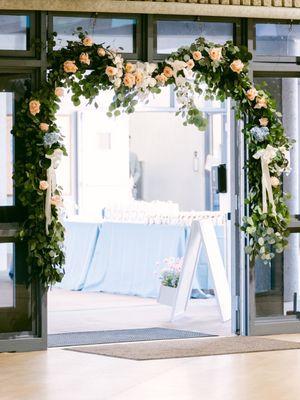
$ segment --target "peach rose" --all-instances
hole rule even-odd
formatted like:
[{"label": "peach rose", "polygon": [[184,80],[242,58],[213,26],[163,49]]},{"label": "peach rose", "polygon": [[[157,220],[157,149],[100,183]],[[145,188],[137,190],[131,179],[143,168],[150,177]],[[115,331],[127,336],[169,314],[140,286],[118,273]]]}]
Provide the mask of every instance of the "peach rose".
[{"label": "peach rose", "polygon": [[265,127],[267,126],[269,122],[268,118],[264,117],[260,118],[259,121],[261,126]]},{"label": "peach rose", "polygon": [[210,57],[212,61],[220,61],[222,57],[222,48],[220,47],[216,47],[209,50],[209,57]]},{"label": "peach rose", "polygon": [[143,82],[144,77],[142,72],[141,71],[137,71],[134,75],[135,77],[135,81],[137,85],[141,85]]},{"label": "peach rose", "polygon": [[195,65],[194,61],[192,60],[194,59],[189,59],[186,64],[187,64],[187,68],[191,70]]},{"label": "peach rose", "polygon": [[60,196],[61,195],[55,195],[51,197],[51,205],[58,206],[62,205],[62,200]]},{"label": "peach rose", "polygon": [[160,83],[162,85],[164,85],[166,83],[167,79],[167,78],[164,74],[160,74],[155,77],[155,78],[159,84]]},{"label": "peach rose", "polygon": [[31,114],[35,116],[37,114],[40,112],[40,102],[37,100],[31,100],[29,103],[29,110]]},{"label": "peach rose", "polygon": [[277,187],[280,185],[280,181],[277,177],[273,176],[270,178],[271,184],[272,186],[276,188]]},{"label": "peach rose", "polygon": [[99,47],[97,50],[97,54],[101,57],[104,57],[106,54],[106,52],[104,48],[103,47]]},{"label": "peach rose", "polygon": [[40,123],[39,127],[41,131],[46,132],[49,130],[49,125],[46,123]]},{"label": "peach rose", "polygon": [[249,99],[247,100],[253,101],[256,97],[258,94],[257,90],[253,87],[251,87],[251,88],[247,90],[246,95],[246,97]]},{"label": "peach rose", "polygon": [[171,67],[167,66],[165,66],[163,72],[163,73],[167,78],[171,78],[173,75],[173,71]]},{"label": "peach rose", "polygon": [[90,59],[88,53],[81,53],[79,59],[81,63],[85,64],[90,65]]},{"label": "peach rose", "polygon": [[123,82],[126,87],[132,88],[134,86],[135,82],[135,77],[134,75],[130,73],[126,73],[123,79]]},{"label": "peach rose", "polygon": [[39,189],[45,191],[43,190],[47,190],[49,186],[48,182],[44,180],[40,181],[39,185]]},{"label": "peach rose", "polygon": [[202,57],[202,55],[200,51],[194,51],[193,53],[192,51],[192,56],[195,61],[199,61]]},{"label": "peach rose", "polygon": [[244,66],[243,62],[239,59],[235,60],[230,64],[230,67],[232,71],[237,73],[237,74],[241,73],[244,67]]},{"label": "peach rose", "polygon": [[76,73],[78,69],[78,68],[75,63],[75,61],[68,60],[64,62],[64,71],[67,73]]},{"label": "peach rose", "polygon": [[63,87],[57,87],[55,90],[55,95],[58,97],[62,97],[64,95],[64,91]]},{"label": "peach rose", "polygon": [[105,71],[108,76],[111,77],[115,76],[116,75],[118,70],[117,69],[117,68],[111,66],[107,66]]},{"label": "peach rose", "polygon": [[89,47],[93,45],[93,41],[91,37],[88,36],[86,37],[82,40],[83,45]]},{"label": "peach rose", "polygon": [[125,71],[128,73],[131,73],[135,71],[135,65],[134,65],[131,63],[127,63],[125,67]]},{"label": "peach rose", "polygon": [[267,108],[267,99],[264,97],[256,97],[256,105],[253,107],[256,109]]}]

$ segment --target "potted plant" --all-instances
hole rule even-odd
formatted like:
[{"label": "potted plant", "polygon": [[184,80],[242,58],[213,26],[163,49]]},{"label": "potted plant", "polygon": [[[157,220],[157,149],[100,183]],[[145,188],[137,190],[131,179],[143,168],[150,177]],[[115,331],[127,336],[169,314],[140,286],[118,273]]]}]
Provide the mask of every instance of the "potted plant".
[{"label": "potted plant", "polygon": [[183,262],[183,258],[179,258],[175,259],[174,257],[169,257],[162,262],[167,266],[160,272],[160,278],[161,284],[158,299],[158,303],[173,306],[175,302],[178,284]]}]

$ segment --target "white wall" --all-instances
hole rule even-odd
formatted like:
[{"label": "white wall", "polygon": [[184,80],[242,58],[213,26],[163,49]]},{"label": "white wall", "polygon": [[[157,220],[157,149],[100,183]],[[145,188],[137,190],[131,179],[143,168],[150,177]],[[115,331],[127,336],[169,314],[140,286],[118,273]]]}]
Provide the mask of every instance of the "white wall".
[{"label": "white wall", "polygon": [[[204,133],[199,131],[193,126],[183,126],[182,121],[180,117],[176,117],[174,112],[136,112],[130,118],[129,127],[131,138],[131,150],[136,153],[143,166],[143,199],[147,201],[157,200],[178,202],[181,210],[204,210]],[[198,173],[193,171],[193,163],[194,151],[197,151],[200,160]]]}]

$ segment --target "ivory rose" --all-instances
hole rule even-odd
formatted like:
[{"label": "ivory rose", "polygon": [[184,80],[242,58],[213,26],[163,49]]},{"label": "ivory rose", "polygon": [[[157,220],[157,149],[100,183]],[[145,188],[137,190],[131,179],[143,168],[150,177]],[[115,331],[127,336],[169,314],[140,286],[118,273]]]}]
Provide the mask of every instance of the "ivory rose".
[{"label": "ivory rose", "polygon": [[90,59],[88,53],[81,53],[79,59],[81,63],[85,64],[90,65]]},{"label": "ivory rose", "polygon": [[29,110],[31,114],[35,116],[37,114],[40,112],[40,102],[37,100],[31,100],[29,103]]},{"label": "ivory rose", "polygon": [[277,187],[280,185],[280,181],[277,177],[273,176],[270,178],[271,184],[272,186],[276,188]]},{"label": "ivory rose", "polygon": [[62,97],[64,95],[64,91],[63,87],[57,87],[55,90],[55,95],[58,97]]},{"label": "ivory rose", "polygon": [[135,82],[135,77],[134,75],[130,73],[126,73],[123,79],[123,82],[126,87],[131,88],[134,86]]},{"label": "ivory rose", "polygon": [[49,125],[46,123],[40,123],[39,127],[41,131],[46,132],[49,130]]},{"label": "ivory rose", "polygon": [[68,73],[76,73],[78,69],[78,68],[75,63],[75,61],[67,60],[66,62],[65,60],[63,67],[65,72]]},{"label": "ivory rose", "polygon": [[39,185],[39,189],[45,191],[43,190],[47,190],[49,186],[48,182],[44,180],[40,181]]},{"label": "ivory rose", "polygon": [[111,66],[107,66],[105,71],[108,76],[111,77],[116,75],[118,71],[117,68]]},{"label": "ivory rose", "polygon": [[165,66],[163,72],[164,75],[168,78],[172,77],[173,75],[173,71],[171,67],[167,66]]},{"label": "ivory rose", "polygon": [[97,50],[97,54],[101,57],[104,57],[106,53],[105,49],[103,47],[99,47]]},{"label": "ivory rose", "polygon": [[232,70],[234,72],[239,73],[237,74],[241,73],[244,67],[244,66],[243,62],[239,59],[235,60],[230,64],[231,71]]},{"label": "ivory rose", "polygon": [[89,47],[93,45],[93,41],[91,37],[88,36],[86,37],[82,40],[83,45]]},{"label": "ivory rose", "polygon": [[212,61],[220,61],[222,57],[222,48],[220,47],[216,47],[209,50],[209,57],[210,57]]},{"label": "ivory rose", "polygon": [[253,101],[256,97],[258,94],[257,90],[253,87],[251,87],[251,88],[247,90],[246,95],[246,97],[249,99],[247,100]]},{"label": "ivory rose", "polygon": [[262,127],[266,127],[267,126],[269,122],[268,118],[264,117],[263,117],[259,119],[260,124]]},{"label": "ivory rose", "polygon": [[200,51],[194,51],[192,54],[192,56],[195,61],[199,61],[202,57],[202,55]]},{"label": "ivory rose", "polygon": [[256,97],[256,105],[253,107],[256,109],[267,108],[267,99],[264,97]]},{"label": "ivory rose", "polygon": [[164,74],[160,74],[155,77],[155,78],[159,84],[160,83],[162,85],[164,85],[166,83],[167,79],[167,78]]},{"label": "ivory rose", "polygon": [[125,67],[125,71],[128,73],[131,73],[135,71],[135,66],[131,63],[127,63]]},{"label": "ivory rose", "polygon": [[194,59],[189,59],[186,64],[187,64],[187,68],[191,70],[195,65],[194,61],[192,60]]}]

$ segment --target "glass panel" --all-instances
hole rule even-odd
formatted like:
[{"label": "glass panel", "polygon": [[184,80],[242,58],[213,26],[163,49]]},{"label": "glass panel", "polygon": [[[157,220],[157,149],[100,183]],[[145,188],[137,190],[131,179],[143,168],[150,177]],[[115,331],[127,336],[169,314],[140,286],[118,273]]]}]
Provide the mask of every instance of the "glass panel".
[{"label": "glass panel", "polygon": [[257,23],[255,26],[256,55],[260,55],[285,56],[296,56],[300,55],[300,25],[294,24],[295,25],[290,24],[276,23],[271,24],[265,23]]},{"label": "glass panel", "polygon": [[114,48],[124,48],[121,51],[128,53],[134,53],[136,47],[135,43],[136,37],[136,19],[106,18],[98,18],[94,19],[83,17],[59,17],[57,16],[53,18],[53,30],[58,33],[57,40],[57,45],[54,49],[58,49],[66,45],[68,40],[74,40],[73,34],[79,26],[81,27],[91,35],[96,43],[103,43],[107,46],[109,45]]},{"label": "glass panel", "polygon": [[166,20],[159,20],[157,23],[157,54],[168,54],[176,50],[182,46],[189,45],[199,37],[205,37],[207,41],[223,44],[228,40],[233,40],[233,29],[234,25],[231,23],[223,23],[209,22],[189,21]]},{"label": "glass panel", "polygon": [[14,307],[14,280],[13,282],[14,276],[14,247],[12,243],[0,243],[0,307]]},{"label": "glass panel", "polygon": [[14,94],[10,93],[0,92],[0,206],[13,205],[13,181],[12,177],[13,171],[13,137],[11,134],[13,115]]},{"label": "glass panel", "polygon": [[10,15],[0,15],[0,50],[28,50],[29,35],[30,29],[30,16]]},{"label": "glass panel", "polygon": [[[298,233],[292,233],[289,238],[289,245],[284,254],[280,254],[271,262],[265,263],[258,261],[255,268],[256,280],[256,304],[257,316],[263,316],[286,315],[287,311],[291,311],[293,307],[294,292],[299,295],[299,288],[300,276],[299,272],[300,256],[300,238]],[[299,78],[289,78],[268,77],[264,78],[256,78],[255,83],[260,85],[263,81],[267,83],[266,89],[273,95],[277,101],[277,107],[283,114],[282,120],[287,136],[296,140],[294,147],[291,152],[291,173],[287,176],[283,176],[283,191],[291,193],[292,197],[288,204],[292,215],[300,214],[300,206],[299,185],[300,173],[299,152],[300,148],[299,144],[300,120],[299,114],[300,96],[300,92],[299,88],[300,82]]]}]

